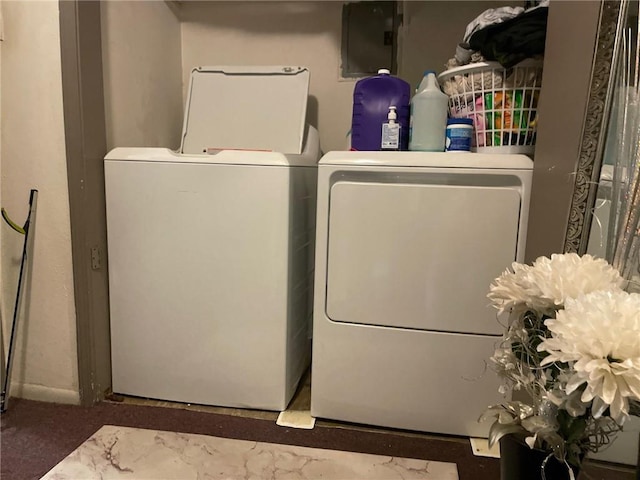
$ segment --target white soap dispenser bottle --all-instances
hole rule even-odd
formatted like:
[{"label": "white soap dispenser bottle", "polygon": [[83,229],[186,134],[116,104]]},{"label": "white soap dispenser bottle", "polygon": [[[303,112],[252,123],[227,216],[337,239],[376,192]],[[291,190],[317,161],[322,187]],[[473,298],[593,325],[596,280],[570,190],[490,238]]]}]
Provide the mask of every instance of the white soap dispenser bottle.
[{"label": "white soap dispenser bottle", "polygon": [[397,123],[397,117],[396,106],[390,106],[387,118],[387,123],[382,124],[381,150],[396,151],[400,149],[400,135],[401,125]]}]

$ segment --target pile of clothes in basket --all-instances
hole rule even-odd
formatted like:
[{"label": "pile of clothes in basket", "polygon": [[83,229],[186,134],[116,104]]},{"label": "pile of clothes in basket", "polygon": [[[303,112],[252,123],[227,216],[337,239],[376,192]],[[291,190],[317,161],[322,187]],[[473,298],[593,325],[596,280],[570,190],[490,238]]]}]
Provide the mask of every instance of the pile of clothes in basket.
[{"label": "pile of clothes in basket", "polygon": [[468,25],[461,43],[457,44],[455,56],[446,63],[447,70],[438,76],[444,92],[449,96],[450,116],[457,118],[471,118],[474,122],[474,147],[526,146],[530,149],[521,149],[522,153],[532,152],[535,141],[537,118],[537,105],[542,79],[542,60],[544,53],[549,0],[544,0],[529,8],[517,7],[504,7],[486,10]]}]

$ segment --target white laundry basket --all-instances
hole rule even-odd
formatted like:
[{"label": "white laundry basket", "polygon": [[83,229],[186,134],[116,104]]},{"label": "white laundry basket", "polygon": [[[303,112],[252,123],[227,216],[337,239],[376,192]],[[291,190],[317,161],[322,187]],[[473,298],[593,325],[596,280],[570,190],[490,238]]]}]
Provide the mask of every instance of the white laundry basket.
[{"label": "white laundry basket", "polygon": [[497,62],[480,62],[444,71],[437,77],[444,91],[449,97],[449,115],[453,118],[471,118],[474,122],[473,150],[482,153],[511,153],[532,154],[535,148],[537,121],[537,105],[541,88],[542,70],[542,60],[529,59],[509,69],[505,69]]}]

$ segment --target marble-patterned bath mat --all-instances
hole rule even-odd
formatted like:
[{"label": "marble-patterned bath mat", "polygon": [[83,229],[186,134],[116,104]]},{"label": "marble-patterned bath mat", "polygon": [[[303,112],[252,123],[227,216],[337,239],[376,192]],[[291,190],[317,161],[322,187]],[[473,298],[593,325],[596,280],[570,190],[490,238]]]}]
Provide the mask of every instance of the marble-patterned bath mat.
[{"label": "marble-patterned bath mat", "polygon": [[237,440],[201,435],[178,433],[105,425],[42,478],[47,480],[112,479],[194,480],[199,479],[268,479],[379,480],[404,479],[427,480],[458,480],[456,464],[375,455]]}]

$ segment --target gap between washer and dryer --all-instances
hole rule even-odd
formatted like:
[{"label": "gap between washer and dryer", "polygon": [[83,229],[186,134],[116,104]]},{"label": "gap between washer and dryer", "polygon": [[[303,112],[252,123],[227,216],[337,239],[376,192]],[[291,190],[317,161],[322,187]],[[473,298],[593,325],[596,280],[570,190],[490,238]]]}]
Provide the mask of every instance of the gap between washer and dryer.
[{"label": "gap between washer and dryer", "polygon": [[297,390],[287,408],[279,414],[275,424],[284,427],[288,427],[302,429],[314,429],[316,418],[311,416],[310,406],[311,402],[311,379],[310,370],[307,370],[300,380]]}]

